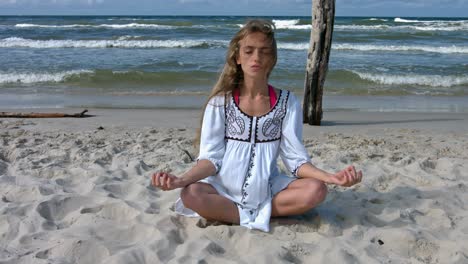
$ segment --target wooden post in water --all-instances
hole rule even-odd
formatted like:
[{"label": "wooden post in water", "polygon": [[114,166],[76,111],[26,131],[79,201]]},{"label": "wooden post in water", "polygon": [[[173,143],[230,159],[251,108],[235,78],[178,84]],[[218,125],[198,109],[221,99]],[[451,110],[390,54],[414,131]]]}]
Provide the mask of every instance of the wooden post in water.
[{"label": "wooden post in water", "polygon": [[316,125],[320,126],[322,117],[322,105],[323,87],[328,68],[328,64],[332,40],[335,11],[335,0],[312,0],[312,27],[308,54],[303,103],[303,122],[312,125]]}]

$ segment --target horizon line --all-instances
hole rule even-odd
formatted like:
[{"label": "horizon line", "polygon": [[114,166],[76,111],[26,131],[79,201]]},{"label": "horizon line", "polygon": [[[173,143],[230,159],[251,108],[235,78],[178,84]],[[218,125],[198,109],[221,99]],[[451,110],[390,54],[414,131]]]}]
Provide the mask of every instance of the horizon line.
[{"label": "horizon line", "polygon": [[[207,15],[202,15],[198,14],[192,15],[164,15],[158,14],[150,15],[124,14],[99,14],[93,15],[87,14],[83,15],[75,14],[49,14],[51,15],[43,14],[21,14],[17,15],[5,14],[0,14],[1,17],[19,17],[23,16],[32,17],[57,17],[61,16],[72,17],[125,17],[135,16],[144,17],[307,17],[309,18],[313,16],[309,15]],[[355,17],[390,18],[443,18],[468,19],[468,16],[464,17],[460,17],[440,16],[379,16],[357,15],[335,15],[335,17]]]}]

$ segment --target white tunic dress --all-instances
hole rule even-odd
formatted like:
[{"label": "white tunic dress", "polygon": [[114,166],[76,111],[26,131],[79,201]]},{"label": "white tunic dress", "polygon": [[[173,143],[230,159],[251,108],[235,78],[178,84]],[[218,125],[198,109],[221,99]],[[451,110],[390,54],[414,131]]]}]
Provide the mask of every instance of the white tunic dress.
[{"label": "white tunic dress", "polygon": [[[233,201],[239,209],[240,225],[253,229],[258,229],[268,232],[271,213],[271,201],[273,196],[288,186],[296,178],[280,174],[277,165],[277,157],[281,157],[287,169],[295,176],[298,168],[310,160],[302,142],[302,114],[301,107],[296,97],[290,91],[280,90],[277,102],[267,114],[260,116],[251,116],[242,112],[231,95],[227,100],[222,96],[214,97],[208,104],[205,111],[202,124],[199,160],[204,159],[211,161],[216,168],[216,175],[210,176],[201,181],[211,185],[222,195]],[[185,207],[180,198],[175,205],[176,212],[187,216],[199,216],[196,212]]]}]

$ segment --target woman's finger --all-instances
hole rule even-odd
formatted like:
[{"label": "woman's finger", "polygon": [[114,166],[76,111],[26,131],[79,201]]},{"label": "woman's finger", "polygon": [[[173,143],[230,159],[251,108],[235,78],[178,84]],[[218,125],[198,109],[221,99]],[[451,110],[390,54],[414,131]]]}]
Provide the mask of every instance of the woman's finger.
[{"label": "woman's finger", "polygon": [[159,182],[160,174],[159,172],[154,174],[153,175],[153,183],[155,187],[159,187],[160,186]]},{"label": "woman's finger", "polygon": [[345,171],[346,179],[347,184],[348,184],[353,181],[353,177],[349,171]]},{"label": "woman's finger", "polygon": [[168,175],[167,175],[165,183],[165,186],[168,190],[172,188],[170,188],[171,177]]},{"label": "woman's finger", "polygon": [[351,178],[350,185],[351,186],[357,183],[358,180],[357,175],[358,174],[353,174],[351,171],[350,174]]},{"label": "woman's finger", "polygon": [[356,171],[355,166],[351,165],[350,167],[350,171],[352,174],[353,175],[357,175]]},{"label": "woman's finger", "polygon": [[151,177],[151,184],[154,186],[156,186],[156,181],[155,181],[157,173],[153,173]]},{"label": "woman's finger", "polygon": [[162,176],[160,178],[160,186],[163,188],[165,188],[165,184],[167,176],[167,175],[166,173],[162,173]]}]

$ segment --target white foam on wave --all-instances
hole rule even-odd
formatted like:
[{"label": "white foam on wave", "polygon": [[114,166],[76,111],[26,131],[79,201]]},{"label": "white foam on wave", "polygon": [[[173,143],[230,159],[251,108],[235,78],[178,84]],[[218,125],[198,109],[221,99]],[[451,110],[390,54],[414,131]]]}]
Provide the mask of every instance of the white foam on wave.
[{"label": "white foam on wave", "polygon": [[87,70],[72,70],[68,71],[53,73],[44,73],[24,72],[20,73],[16,72],[0,72],[0,84],[18,83],[29,84],[35,83],[54,82],[62,82],[67,78],[73,75],[77,75],[85,73],[93,73],[93,71]]},{"label": "white foam on wave", "polygon": [[[468,53],[468,46],[438,46],[440,47],[419,45],[409,46],[384,45],[350,44],[332,44],[332,49],[339,50],[347,50],[370,51],[375,51],[398,52],[402,52],[411,51],[439,53],[447,54],[458,53]],[[309,43],[278,43],[278,49],[297,50],[307,50],[309,47]]]},{"label": "white foam on wave", "polygon": [[393,30],[397,31],[402,30],[430,31],[468,31],[468,23],[439,24],[441,23],[428,23],[423,25],[407,25],[401,26],[379,25],[336,25],[335,28],[337,30],[359,30],[363,31],[382,30]]},{"label": "white foam on wave", "polygon": [[468,21],[468,20],[417,20],[403,19],[398,17],[394,19],[394,22],[401,23],[467,23]]},{"label": "white foam on wave", "polygon": [[52,25],[30,24],[24,23],[22,24],[16,24],[15,27],[24,28],[110,28],[117,29],[138,28],[142,28],[165,29],[171,29],[176,28],[173,26],[153,24],[141,24],[137,23],[123,24],[111,24],[89,25],[78,24],[62,25]]},{"label": "white foam on wave", "polygon": [[358,45],[352,44],[333,44],[332,48],[339,50],[348,50],[371,51],[416,51],[438,53],[442,53],[446,54],[455,53],[468,53],[468,46],[426,46],[420,45],[408,46],[402,45],[404,46],[390,45],[368,45],[362,44]]},{"label": "white foam on wave", "polygon": [[295,50],[306,50],[309,48],[309,44],[307,43],[278,43],[278,49]]},{"label": "white foam on wave", "polygon": [[387,25],[335,25],[334,28],[336,30],[383,30],[390,29],[391,27]]},{"label": "white foam on wave", "polygon": [[376,18],[371,18],[368,20],[373,21],[381,21],[385,22],[389,20],[388,19]]},{"label": "white foam on wave", "polygon": [[155,19],[149,18],[110,18],[106,20],[111,21],[157,21],[161,19],[153,18]]},{"label": "white foam on wave", "polygon": [[295,25],[299,23],[299,19],[294,19],[292,20],[272,20],[272,21],[275,25],[276,27],[289,26]]},{"label": "white foam on wave", "polygon": [[273,20],[273,24],[274,23],[276,28],[279,29],[298,29],[302,30],[307,29],[311,29],[312,26],[310,25],[299,25],[297,24],[301,21],[299,19],[296,19],[292,20]]},{"label": "white foam on wave", "polygon": [[[228,41],[224,40],[134,40],[135,36],[122,36],[115,40],[35,40],[12,37],[13,38],[0,39],[0,48],[12,48],[16,47],[27,48],[115,48],[193,48],[206,45],[213,47],[224,47],[228,45]],[[407,51],[414,51],[440,53],[448,54],[455,53],[468,53],[468,46],[426,46],[420,45],[408,46],[386,45],[347,44],[333,44],[332,49],[341,50],[376,51],[398,52]],[[309,47],[309,43],[278,43],[278,49],[295,50],[307,50]]]},{"label": "white foam on wave", "polygon": [[[297,25],[299,22],[298,18],[297,20],[273,20],[274,26],[275,24],[276,29],[283,29],[302,30],[309,30],[313,27],[310,25]],[[242,27],[245,25],[241,24],[237,24],[238,27]]]},{"label": "white foam on wave", "polygon": [[379,74],[364,73],[356,71],[352,72],[356,74],[362,79],[382,84],[391,85],[414,85],[436,87],[448,87],[464,85],[468,84],[468,76],[453,76],[431,75],[401,75]]},{"label": "white foam on wave", "polygon": [[394,22],[407,23],[411,23],[422,22],[418,20],[413,20],[403,19],[398,17],[394,19]]},{"label": "white foam on wave", "polygon": [[122,39],[114,40],[35,40],[13,37],[0,40],[0,47],[3,48],[22,47],[27,48],[187,48],[198,47],[203,45],[216,46],[225,46],[229,42],[221,40],[120,40]]},{"label": "white foam on wave", "polygon": [[142,36],[123,35],[125,36],[121,36],[116,39],[118,40],[128,40],[137,39],[141,37]]}]

